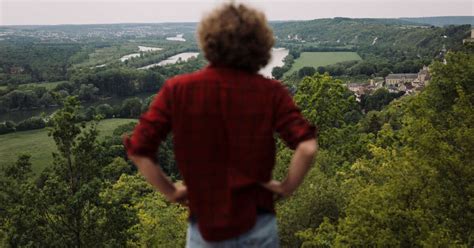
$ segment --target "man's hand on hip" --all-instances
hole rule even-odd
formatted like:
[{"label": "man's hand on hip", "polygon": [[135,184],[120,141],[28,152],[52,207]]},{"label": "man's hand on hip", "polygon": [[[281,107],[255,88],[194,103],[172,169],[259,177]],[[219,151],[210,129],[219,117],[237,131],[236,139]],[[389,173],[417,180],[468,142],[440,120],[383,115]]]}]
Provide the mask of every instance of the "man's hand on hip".
[{"label": "man's hand on hip", "polygon": [[187,206],[188,204],[187,191],[187,187],[183,185],[175,185],[175,190],[170,195],[166,195],[167,200],[173,203],[178,203]]}]

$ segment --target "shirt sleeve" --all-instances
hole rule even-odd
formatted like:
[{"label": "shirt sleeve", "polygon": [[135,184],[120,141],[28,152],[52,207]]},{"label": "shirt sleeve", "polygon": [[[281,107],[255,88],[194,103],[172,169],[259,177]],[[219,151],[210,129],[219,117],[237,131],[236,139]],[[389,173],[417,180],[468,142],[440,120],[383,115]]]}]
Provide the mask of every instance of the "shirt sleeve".
[{"label": "shirt sleeve", "polygon": [[281,84],[277,87],[276,98],[276,131],[284,141],[289,148],[293,150],[297,148],[298,144],[303,141],[311,139],[316,138],[318,130],[316,126],[310,124],[302,115],[300,109],[296,105],[293,100],[288,90]]},{"label": "shirt sleeve", "polygon": [[147,111],[141,115],[138,125],[135,128],[131,137],[124,137],[124,145],[128,155],[137,155],[146,157],[155,162],[157,161],[156,154],[160,143],[164,140],[171,129],[171,94],[169,84],[166,82],[155,97]]}]

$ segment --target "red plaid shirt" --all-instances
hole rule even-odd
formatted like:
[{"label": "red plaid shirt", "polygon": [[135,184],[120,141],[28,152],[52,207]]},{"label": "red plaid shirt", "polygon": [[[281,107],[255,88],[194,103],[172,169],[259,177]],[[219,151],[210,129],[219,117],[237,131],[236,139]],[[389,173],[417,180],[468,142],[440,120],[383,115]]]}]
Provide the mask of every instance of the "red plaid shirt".
[{"label": "red plaid shirt", "polygon": [[155,161],[158,147],[171,130],[173,134],[175,158],[180,172],[188,189],[188,195],[190,214],[196,217],[201,234],[208,241],[218,241],[234,237],[250,229],[255,224],[257,207],[274,213],[273,193],[258,184],[270,180],[275,161],[275,143],[274,134],[278,133],[290,148],[295,149],[301,141],[315,138],[316,132],[315,127],[309,124],[302,116],[299,110],[295,105],[287,89],[278,81],[265,78],[259,75],[224,67],[209,66],[194,73],[174,77],[166,82],[158,93],[147,112],[143,114],[130,139],[126,139],[125,143],[128,154],[145,156]]}]

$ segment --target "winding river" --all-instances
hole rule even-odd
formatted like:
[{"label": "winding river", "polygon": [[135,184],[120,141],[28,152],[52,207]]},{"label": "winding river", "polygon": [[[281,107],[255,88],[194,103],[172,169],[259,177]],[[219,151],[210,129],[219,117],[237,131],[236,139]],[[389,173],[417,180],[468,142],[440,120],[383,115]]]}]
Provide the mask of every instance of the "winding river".
[{"label": "winding river", "polygon": [[147,69],[158,66],[162,66],[170,64],[174,64],[178,62],[179,61],[186,61],[190,59],[190,58],[194,58],[198,56],[200,54],[196,52],[186,52],[184,53],[177,54],[166,59],[161,61],[158,63],[151,64],[137,69]]},{"label": "winding river", "polygon": [[278,66],[280,67],[284,65],[284,58],[289,54],[289,50],[285,48],[272,48],[272,51],[271,58],[268,64],[263,68],[258,73],[266,77],[272,78],[272,72],[273,68]]}]

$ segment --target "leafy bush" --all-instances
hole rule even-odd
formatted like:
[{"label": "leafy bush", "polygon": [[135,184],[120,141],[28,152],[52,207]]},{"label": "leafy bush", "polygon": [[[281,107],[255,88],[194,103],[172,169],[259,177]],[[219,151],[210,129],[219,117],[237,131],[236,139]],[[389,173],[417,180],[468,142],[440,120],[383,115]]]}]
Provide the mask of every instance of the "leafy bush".
[{"label": "leafy bush", "polygon": [[17,128],[18,131],[23,131],[27,130],[40,129],[45,127],[46,125],[46,124],[43,118],[39,117],[31,117],[31,118],[24,120],[18,123]]}]

